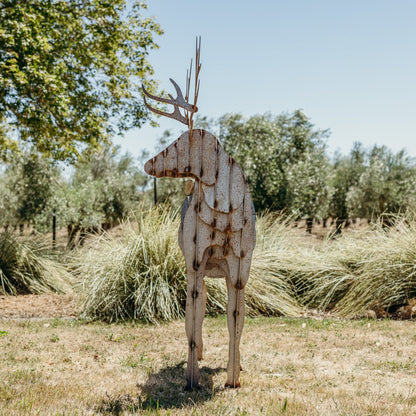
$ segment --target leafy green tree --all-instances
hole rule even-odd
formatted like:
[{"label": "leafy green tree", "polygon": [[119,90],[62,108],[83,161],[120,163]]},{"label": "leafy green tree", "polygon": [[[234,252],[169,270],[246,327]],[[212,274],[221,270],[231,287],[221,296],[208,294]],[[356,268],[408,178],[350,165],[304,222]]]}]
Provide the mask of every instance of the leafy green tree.
[{"label": "leafy green tree", "polygon": [[302,111],[298,110],[291,114],[284,114],[273,116],[269,114],[263,115],[258,115],[245,119],[239,114],[228,114],[219,119],[220,139],[226,151],[232,155],[242,167],[249,182],[255,206],[259,210],[268,209],[281,210],[294,207],[290,200],[295,198],[293,191],[290,196],[288,172],[295,174],[293,168],[298,163],[306,160],[307,155],[316,151],[320,152],[324,145],[323,139],[327,137],[329,131],[316,129],[307,117]]},{"label": "leafy green tree", "polygon": [[0,161],[11,160],[15,154],[19,153],[19,148],[17,142],[11,136],[11,130],[5,120],[0,117]]},{"label": "leafy green tree", "polygon": [[361,143],[355,142],[348,156],[338,154],[335,156],[332,167],[333,172],[331,184],[332,190],[332,196],[330,203],[328,214],[336,220],[336,233],[341,233],[342,225],[348,221],[350,214],[347,203],[347,196],[351,188],[358,185],[360,177],[364,170],[365,150]]},{"label": "leafy green tree", "polygon": [[17,195],[12,191],[8,185],[8,177],[5,173],[0,176],[0,226],[8,227],[10,226],[17,226],[19,221],[17,215],[16,209],[17,205]]},{"label": "leafy green tree", "polygon": [[19,143],[30,143],[38,151],[57,160],[78,160],[82,152],[93,152],[101,144],[110,142],[108,137],[134,126],[141,126],[148,116],[140,95],[139,86],[142,81],[152,90],[152,84],[145,79],[153,72],[146,58],[150,50],[157,47],[153,36],[163,33],[158,24],[151,19],[142,17],[141,10],[147,8],[143,2],[122,0],[97,1],[93,0],[2,0],[0,4],[0,118],[12,126],[12,132],[5,136],[0,134],[0,157]]},{"label": "leafy green tree", "polygon": [[30,153],[23,153],[15,155],[11,163],[7,165],[4,173],[1,179],[2,185],[0,185],[0,197],[1,201],[0,208],[0,215],[2,219],[3,225],[18,225],[31,223],[35,223],[35,218],[44,211],[48,204],[52,196],[54,183],[58,180],[59,176],[58,169],[46,159],[38,154]]},{"label": "leafy green tree", "polygon": [[103,227],[107,228],[116,224],[131,212],[143,198],[143,194],[146,181],[144,174],[140,172],[134,160],[128,153],[120,156],[109,147],[105,148],[94,154],[89,161],[79,163],[69,181],[61,183],[49,205],[49,216],[55,211],[60,226],[68,227],[69,245],[75,244],[75,240],[78,232],[97,231]]},{"label": "leafy green tree", "polygon": [[350,214],[366,218],[376,218],[385,213],[397,213],[410,207],[416,207],[416,164],[415,159],[408,156],[405,151],[401,151],[396,154],[384,146],[375,146],[368,152],[365,163],[365,169],[360,176],[358,183],[349,190],[347,196],[347,204]]},{"label": "leafy green tree", "polygon": [[[95,209],[91,206],[92,211],[100,212],[102,215],[102,222],[114,223],[124,217],[132,207],[132,200],[137,200],[138,196],[136,179],[138,174],[137,169],[131,156],[127,154],[123,155],[117,160],[108,147],[101,152],[94,154],[90,161],[86,163],[79,164],[71,181],[72,187],[75,193],[79,191],[81,195],[85,193],[85,197],[81,200],[95,200],[98,205]],[[88,224],[87,220],[83,219],[84,224]],[[90,221],[89,225],[94,225]]]},{"label": "leafy green tree", "polygon": [[307,231],[312,232],[313,218],[322,218],[327,216],[328,209],[328,205],[330,198],[331,189],[328,185],[331,168],[329,161],[322,147],[312,151],[307,152],[304,157],[292,165],[288,167],[287,174],[287,178],[288,210],[305,218],[307,222]]}]

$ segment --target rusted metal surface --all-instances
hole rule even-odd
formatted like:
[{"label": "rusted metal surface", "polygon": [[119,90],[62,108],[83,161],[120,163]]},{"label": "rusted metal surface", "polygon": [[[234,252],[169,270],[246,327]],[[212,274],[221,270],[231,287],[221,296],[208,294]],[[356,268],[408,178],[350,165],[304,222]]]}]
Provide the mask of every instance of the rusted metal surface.
[{"label": "rusted metal surface", "polygon": [[[185,258],[187,275],[186,328],[188,343],[188,360],[186,374],[188,388],[198,387],[199,373],[198,360],[202,359],[202,327],[206,306],[206,289],[203,277],[226,277],[228,297],[227,306],[227,323],[229,334],[229,357],[226,386],[239,387],[240,363],[239,347],[244,321],[244,289],[248,279],[253,251],[255,244],[255,218],[253,205],[247,182],[239,165],[224,150],[216,137],[204,130],[192,128],[192,114],[197,110],[196,103],[199,86],[198,77],[200,67],[198,43],[197,45],[195,97],[193,105],[186,106],[182,101],[183,97],[177,84],[173,82],[179,98],[166,102],[148,94],[149,97],[175,106],[175,110],[179,111],[179,107],[187,109],[187,119],[190,130],[184,133],[174,142],[145,164],[145,170],[148,174],[158,177],[188,177],[193,179],[195,183],[187,185],[187,197],[182,208],[182,219],[178,237],[180,246]],[[189,95],[190,76],[188,76],[186,100]]]}]

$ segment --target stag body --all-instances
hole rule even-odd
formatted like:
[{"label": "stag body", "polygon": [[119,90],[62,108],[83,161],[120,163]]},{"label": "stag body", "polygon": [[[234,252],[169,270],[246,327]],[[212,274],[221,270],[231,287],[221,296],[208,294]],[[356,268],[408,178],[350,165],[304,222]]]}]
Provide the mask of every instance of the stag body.
[{"label": "stag body", "polygon": [[227,386],[239,387],[240,361],[239,345],[244,322],[244,289],[248,279],[255,239],[254,209],[247,183],[240,167],[224,150],[217,139],[211,134],[203,130],[190,130],[145,164],[145,170],[148,174],[158,177],[191,177],[195,179],[195,186],[191,196],[184,206],[183,218],[179,231],[179,243],[185,258],[187,275],[186,330],[188,341],[187,388],[198,387],[199,377],[198,359],[202,359],[202,324],[205,313],[206,301],[206,289],[203,277],[226,277],[228,295],[227,310],[227,322],[229,334],[229,361],[227,367]]}]

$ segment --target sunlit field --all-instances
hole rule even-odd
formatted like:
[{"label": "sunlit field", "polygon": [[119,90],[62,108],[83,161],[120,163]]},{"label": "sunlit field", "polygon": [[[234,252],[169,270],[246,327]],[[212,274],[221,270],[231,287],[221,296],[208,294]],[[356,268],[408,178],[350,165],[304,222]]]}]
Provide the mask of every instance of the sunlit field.
[{"label": "sunlit field", "polygon": [[0,371],[0,415],[93,415],[98,414],[125,415],[130,414],[185,415],[397,415],[415,414],[416,405],[415,362],[416,324],[412,322],[381,320],[341,320],[318,317],[311,319],[267,318],[247,319],[242,340],[242,387],[238,389],[224,389],[228,334],[224,317],[206,319],[204,329],[205,358],[201,363],[201,388],[188,393],[185,389],[186,340],[183,320],[178,320],[162,325],[116,324],[54,319],[31,321],[2,321],[0,333],[1,362]]},{"label": "sunlit field", "polygon": [[[30,250],[25,236],[3,236],[3,264],[12,264],[13,268],[3,268],[3,294],[0,298],[0,415],[117,415],[140,414],[177,415],[416,415],[416,307],[415,297],[416,232],[413,217],[399,218],[388,228],[375,224],[357,226],[336,237],[317,226],[311,235],[305,234],[304,225],[270,214],[257,220],[257,243],[246,297],[247,311],[241,349],[243,370],[240,389],[224,389],[228,336],[224,314],[226,294],[223,280],[208,279],[208,312],[203,331],[205,350],[199,390],[185,391],[186,340],[183,315],[185,278],[183,259],[176,242],[178,219],[174,212],[161,208],[157,210],[143,211],[114,231],[98,236],[88,236],[83,246],[71,251]],[[40,293],[28,296],[8,296],[6,284],[17,283],[16,293]],[[37,279],[47,271],[48,281]],[[7,252],[15,260],[7,263]]]},{"label": "sunlit field", "polygon": [[[416,416],[416,147],[414,121],[416,56],[414,52],[416,2],[256,2],[187,2],[132,0],[0,0],[0,416],[125,416],[129,415],[228,416]],[[203,354],[198,389],[186,389],[186,368],[190,350],[189,387],[199,378],[194,358],[201,357],[200,326],[203,311]],[[244,319],[240,355],[236,349]],[[202,277],[204,272],[221,278]]]}]

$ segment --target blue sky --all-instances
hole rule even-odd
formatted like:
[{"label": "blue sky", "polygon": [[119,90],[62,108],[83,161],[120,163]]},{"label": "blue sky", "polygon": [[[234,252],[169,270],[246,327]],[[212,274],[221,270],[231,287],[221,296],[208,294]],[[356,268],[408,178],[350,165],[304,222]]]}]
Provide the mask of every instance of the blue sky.
[{"label": "blue sky", "polygon": [[[194,53],[196,35],[202,35],[201,62],[201,87],[198,105],[200,115],[217,118],[226,113],[241,113],[246,116],[268,112],[274,114],[302,109],[318,128],[332,130],[327,142],[329,154],[338,149],[344,154],[350,150],[354,141],[359,141],[368,146],[376,144],[385,145],[395,151],[406,149],[409,154],[416,156],[415,116],[416,112],[416,0],[346,0],[260,0],[256,1],[147,0],[148,8],[146,15],[155,17],[166,33],[157,39],[161,48],[151,53],[149,59],[155,70],[154,78],[160,82],[160,88],[174,92],[168,78],[174,78],[184,90],[185,74]],[[153,128],[147,125],[139,130],[132,130],[116,142],[135,156],[144,148],[152,149],[166,128],[177,134],[185,127],[173,120],[159,118],[160,128]]]}]

